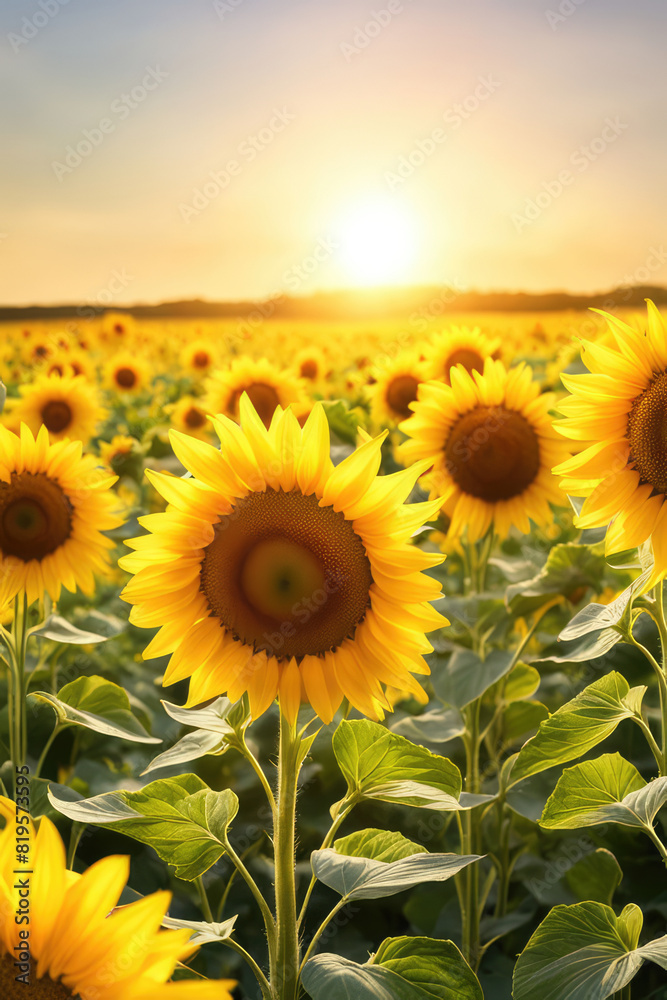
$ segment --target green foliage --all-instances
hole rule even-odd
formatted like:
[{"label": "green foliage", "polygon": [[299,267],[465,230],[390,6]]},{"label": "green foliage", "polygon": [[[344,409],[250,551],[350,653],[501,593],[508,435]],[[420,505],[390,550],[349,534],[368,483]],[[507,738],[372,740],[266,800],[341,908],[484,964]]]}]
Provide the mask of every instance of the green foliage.
[{"label": "green foliage", "polygon": [[47,703],[54,709],[60,726],[80,726],[99,733],[141,743],[160,743],[161,739],[150,736],[132,712],[128,695],[121,687],[99,676],[79,677],[59,690],[57,696],[44,692],[33,692],[32,698]]}]

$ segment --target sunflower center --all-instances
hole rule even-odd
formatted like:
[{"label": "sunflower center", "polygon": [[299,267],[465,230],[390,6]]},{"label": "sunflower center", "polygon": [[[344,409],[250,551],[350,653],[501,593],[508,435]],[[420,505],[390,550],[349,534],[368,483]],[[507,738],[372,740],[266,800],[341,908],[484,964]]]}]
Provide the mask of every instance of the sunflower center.
[{"label": "sunflower center", "polygon": [[33,1000],[62,1000],[73,996],[72,992],[61,983],[53,980],[48,977],[36,978],[34,962],[30,961],[30,970],[27,974],[28,978],[28,985],[23,981],[17,981],[15,976],[23,974],[23,970],[14,964],[14,959],[8,954],[0,955],[0,995],[5,1000],[24,1000],[28,996]]},{"label": "sunflower center", "polygon": [[236,638],[256,651],[262,649],[281,659],[322,654],[337,647],[348,637],[352,638],[370,603],[371,567],[362,542],[351,522],[328,506],[321,507],[316,496],[268,489],[263,493],[253,493],[239,500],[230,514],[220,517],[215,536],[205,552],[201,572],[201,587],[211,611]]},{"label": "sunflower center", "polygon": [[417,393],[420,381],[410,374],[405,374],[394,377],[388,385],[386,393],[386,399],[389,406],[394,412],[406,418],[410,416],[412,412],[409,407],[409,404],[417,399]]},{"label": "sunflower center", "polygon": [[195,353],[193,357],[193,363],[194,367],[201,368],[206,368],[209,364],[209,356],[207,352],[200,350]]},{"label": "sunflower center", "polygon": [[71,518],[72,508],[69,500],[57,483],[44,474],[13,473],[10,483],[0,482],[0,552],[5,556],[14,556],[26,562],[34,559],[41,560],[59,548],[68,538],[72,530]]},{"label": "sunflower center", "polygon": [[631,450],[631,456],[643,482],[650,484],[660,493],[667,493],[667,371],[657,376],[645,391],[633,401],[628,420],[628,434]]},{"label": "sunflower center", "polygon": [[72,412],[68,404],[62,400],[51,400],[45,404],[41,412],[41,418],[48,431],[56,434],[60,433],[68,427],[72,420]]},{"label": "sunflower center", "polygon": [[230,406],[232,412],[238,412],[238,403],[242,394],[246,392],[248,396],[264,425],[268,428],[276,408],[280,403],[279,395],[274,387],[265,383],[257,382],[235,390],[231,397]]},{"label": "sunflower center", "polygon": [[136,382],[136,374],[130,367],[122,367],[116,370],[115,379],[120,387],[128,389],[133,388]]},{"label": "sunflower center", "polygon": [[300,368],[300,375],[304,378],[311,380],[315,380],[318,372],[318,367],[316,361],[312,359],[309,359],[302,362]]},{"label": "sunflower center", "polygon": [[204,425],[206,421],[206,417],[204,413],[195,407],[191,407],[186,413],[184,417],[184,421],[187,426],[193,429],[196,429]]},{"label": "sunflower center", "polygon": [[482,372],[484,368],[484,360],[479,353],[468,348],[462,348],[453,352],[447,360],[445,367],[445,378],[449,381],[449,370],[460,363],[470,374],[474,371]]},{"label": "sunflower center", "polygon": [[452,427],[444,449],[447,469],[462,491],[490,503],[509,499],[520,494],[536,479],[540,466],[540,450],[537,435],[527,420],[519,413],[498,406],[494,407],[478,407],[462,416]]}]

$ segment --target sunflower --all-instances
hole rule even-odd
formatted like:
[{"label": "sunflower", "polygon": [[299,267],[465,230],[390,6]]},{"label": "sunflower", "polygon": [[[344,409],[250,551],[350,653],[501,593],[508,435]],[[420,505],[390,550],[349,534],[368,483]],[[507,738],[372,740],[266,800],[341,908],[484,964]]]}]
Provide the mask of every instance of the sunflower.
[{"label": "sunflower", "polygon": [[487,357],[499,358],[501,342],[498,338],[490,339],[482,334],[479,328],[458,327],[452,326],[450,330],[443,332],[436,336],[424,350],[426,378],[441,380],[450,385],[450,371],[457,365],[462,365],[468,373],[475,371],[482,372]]},{"label": "sunflower", "polygon": [[118,526],[121,522],[114,512],[115,499],[108,488],[116,479],[96,467],[96,458],[83,455],[80,441],[50,442],[44,425],[35,438],[24,423],[18,436],[0,426],[0,605],[25,589],[29,603],[41,598],[45,590],[57,602],[62,587],[74,592],[77,585],[88,595],[94,591],[93,571],[104,571],[108,564],[107,552],[114,544],[102,532]]},{"label": "sunflower", "polygon": [[150,368],[146,361],[131,352],[115,353],[105,367],[105,380],[108,387],[120,393],[139,393],[150,385]]},{"label": "sunflower", "polygon": [[409,438],[397,451],[404,462],[429,459],[433,471],[424,479],[432,492],[444,495],[443,511],[451,520],[448,532],[450,537],[461,537],[466,529],[469,542],[481,538],[492,524],[497,534],[504,538],[513,524],[522,532],[530,532],[529,518],[542,525],[551,521],[550,503],[563,505],[564,498],[550,469],[570,453],[567,445],[553,428],[549,412],[554,397],[550,394],[540,395],[539,385],[531,380],[531,369],[522,364],[507,371],[501,362],[486,358],[483,373],[469,373],[460,365],[451,370],[451,387],[433,380],[420,386],[418,402],[413,405],[414,414],[400,426]]},{"label": "sunflower", "polygon": [[415,352],[403,352],[382,369],[375,369],[375,382],[367,388],[371,401],[371,414],[375,422],[380,425],[397,424],[411,415],[410,403],[416,402],[419,386],[425,379],[424,367]]},{"label": "sunflower", "polygon": [[102,318],[99,336],[101,340],[110,341],[114,343],[126,341],[131,338],[135,332],[136,326],[135,320],[130,314],[118,312],[106,312]]},{"label": "sunflower", "polygon": [[562,488],[569,494],[586,498],[575,524],[582,528],[607,526],[606,552],[616,552],[634,548],[652,536],[656,568],[653,584],[667,573],[667,457],[664,432],[667,415],[667,328],[655,305],[647,299],[648,321],[645,333],[604,312],[612,337],[606,344],[583,341],[582,358],[590,373],[578,375],[562,375],[562,381],[572,395],[561,402],[558,408],[567,418],[556,425],[561,434],[582,444],[583,450],[553,470],[563,477]]},{"label": "sunflower", "polygon": [[12,407],[11,418],[14,423],[25,422],[35,435],[41,426],[45,426],[52,442],[67,438],[87,443],[95,433],[99,424],[106,416],[106,411],[100,406],[96,389],[80,376],[62,376],[55,374],[37,376],[33,382],[20,387],[21,399]]},{"label": "sunflower", "polygon": [[200,339],[186,345],[181,352],[180,359],[181,367],[190,374],[196,376],[201,376],[207,374],[215,363],[216,359],[216,355],[209,341]]},{"label": "sunflower", "polygon": [[170,414],[170,422],[175,429],[207,441],[210,437],[212,429],[207,410],[202,406],[201,400],[193,396],[187,395],[180,398],[172,408]]},{"label": "sunflower", "polygon": [[243,393],[247,394],[265,426],[269,426],[275,410],[279,406],[284,408],[294,403],[303,403],[306,398],[305,388],[301,380],[290,371],[277,368],[265,358],[255,361],[243,357],[233,361],[227,370],[215,372],[208,381],[206,388],[206,394],[203,404],[209,414],[224,414],[238,420],[240,399]]},{"label": "sunflower", "polygon": [[241,428],[223,414],[212,419],[221,443],[220,450],[174,431],[170,434],[175,454],[195,478],[180,478],[147,471],[150,481],[169,503],[168,511],[139,519],[152,534],[127,543],[137,551],[121,559],[121,567],[136,575],[122,594],[134,606],[129,620],[140,627],[162,626],[145,651],[146,658],[172,654],[164,679],[166,686],[190,676],[189,705],[197,705],[224,691],[235,702],[247,690],[254,718],[262,714],[279,694],[283,712],[294,721],[301,701],[306,699],[325,723],[331,721],[344,696],[367,717],[380,718],[389,706],[382,684],[398,687],[426,700],[412,673],[429,673],[423,655],[432,649],[423,634],[447,623],[429,602],[440,596],[440,584],[420,571],[443,561],[440,555],[427,554],[410,544],[411,533],[439,509],[440,501],[402,505],[425,465],[377,478],[383,437],[370,440],[334,468],[329,455],[329,432],[323,405],[317,402],[302,431],[292,411],[277,409],[268,431],[246,395],[241,398]]},{"label": "sunflower", "polygon": [[319,386],[325,383],[331,374],[331,366],[322,350],[312,345],[298,351],[294,359],[293,367],[299,377],[307,382],[311,383],[311,387]]},{"label": "sunflower", "polygon": [[[29,833],[31,870],[16,875],[15,802],[0,796],[0,813],[6,821],[0,836],[0,995],[7,1000],[58,1000],[73,997],[85,1000],[229,1000],[235,982],[190,979],[172,983],[167,982],[178,964],[191,957],[198,949],[190,943],[190,929],[166,930],[161,928],[172,894],[161,890],[128,905],[116,905],[129,877],[129,856],[108,856],[92,865],[82,875],[67,869],[64,845],[56,828],[46,816],[41,818],[37,833],[31,819],[24,817]],[[21,880],[30,893],[29,929],[15,919],[21,910]]]},{"label": "sunflower", "polygon": [[135,438],[125,435],[115,435],[110,442],[101,442],[99,447],[100,457],[106,466],[116,471],[129,460],[133,456],[138,454],[137,446],[139,445]]}]

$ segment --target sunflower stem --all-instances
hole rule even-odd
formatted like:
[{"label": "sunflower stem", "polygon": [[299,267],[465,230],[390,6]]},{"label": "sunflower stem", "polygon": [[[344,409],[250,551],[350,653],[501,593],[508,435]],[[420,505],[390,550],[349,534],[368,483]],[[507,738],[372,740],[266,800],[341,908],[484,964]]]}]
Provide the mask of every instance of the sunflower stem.
[{"label": "sunflower stem", "polygon": [[[348,800],[347,798],[340,801],[338,811],[320,848],[321,851],[330,847],[338,830],[347,816],[352,810],[356,804],[356,800]],[[305,918],[310,899],[316,883],[316,877],[312,876],[307,890],[303,902],[297,923],[298,928],[300,928]]]},{"label": "sunflower stem", "polygon": [[665,619],[663,584],[661,580],[654,589],[658,613],[658,624],[661,646],[661,668],[660,677],[662,681],[660,685],[661,723],[662,733],[662,761],[661,776],[667,775],[667,623]]},{"label": "sunflower stem", "polygon": [[197,887],[200,899],[202,912],[205,920],[211,923],[213,922],[213,915],[204,884],[201,875],[194,880]]},{"label": "sunflower stem", "polygon": [[297,780],[300,767],[299,756],[300,743],[296,729],[284,716],[281,711],[280,726],[278,792],[276,820],[274,827],[276,928],[276,946],[275,965],[271,970],[271,985],[277,1000],[296,1000],[299,980],[300,952],[296,905],[295,860],[295,835]]},{"label": "sunflower stem", "polygon": [[35,770],[33,776],[35,778],[39,777],[47,755],[56,737],[63,729],[57,721],[43,748]]}]

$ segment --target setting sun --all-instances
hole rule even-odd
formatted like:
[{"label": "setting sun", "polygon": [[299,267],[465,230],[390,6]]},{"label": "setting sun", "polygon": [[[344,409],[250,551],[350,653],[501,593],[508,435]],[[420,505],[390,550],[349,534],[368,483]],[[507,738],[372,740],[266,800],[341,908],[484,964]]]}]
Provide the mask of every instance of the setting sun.
[{"label": "setting sun", "polygon": [[393,281],[402,282],[410,280],[416,255],[417,239],[416,220],[405,206],[390,198],[380,198],[357,205],[346,213],[337,228],[340,242],[341,264],[348,282],[358,285],[370,285]]}]

